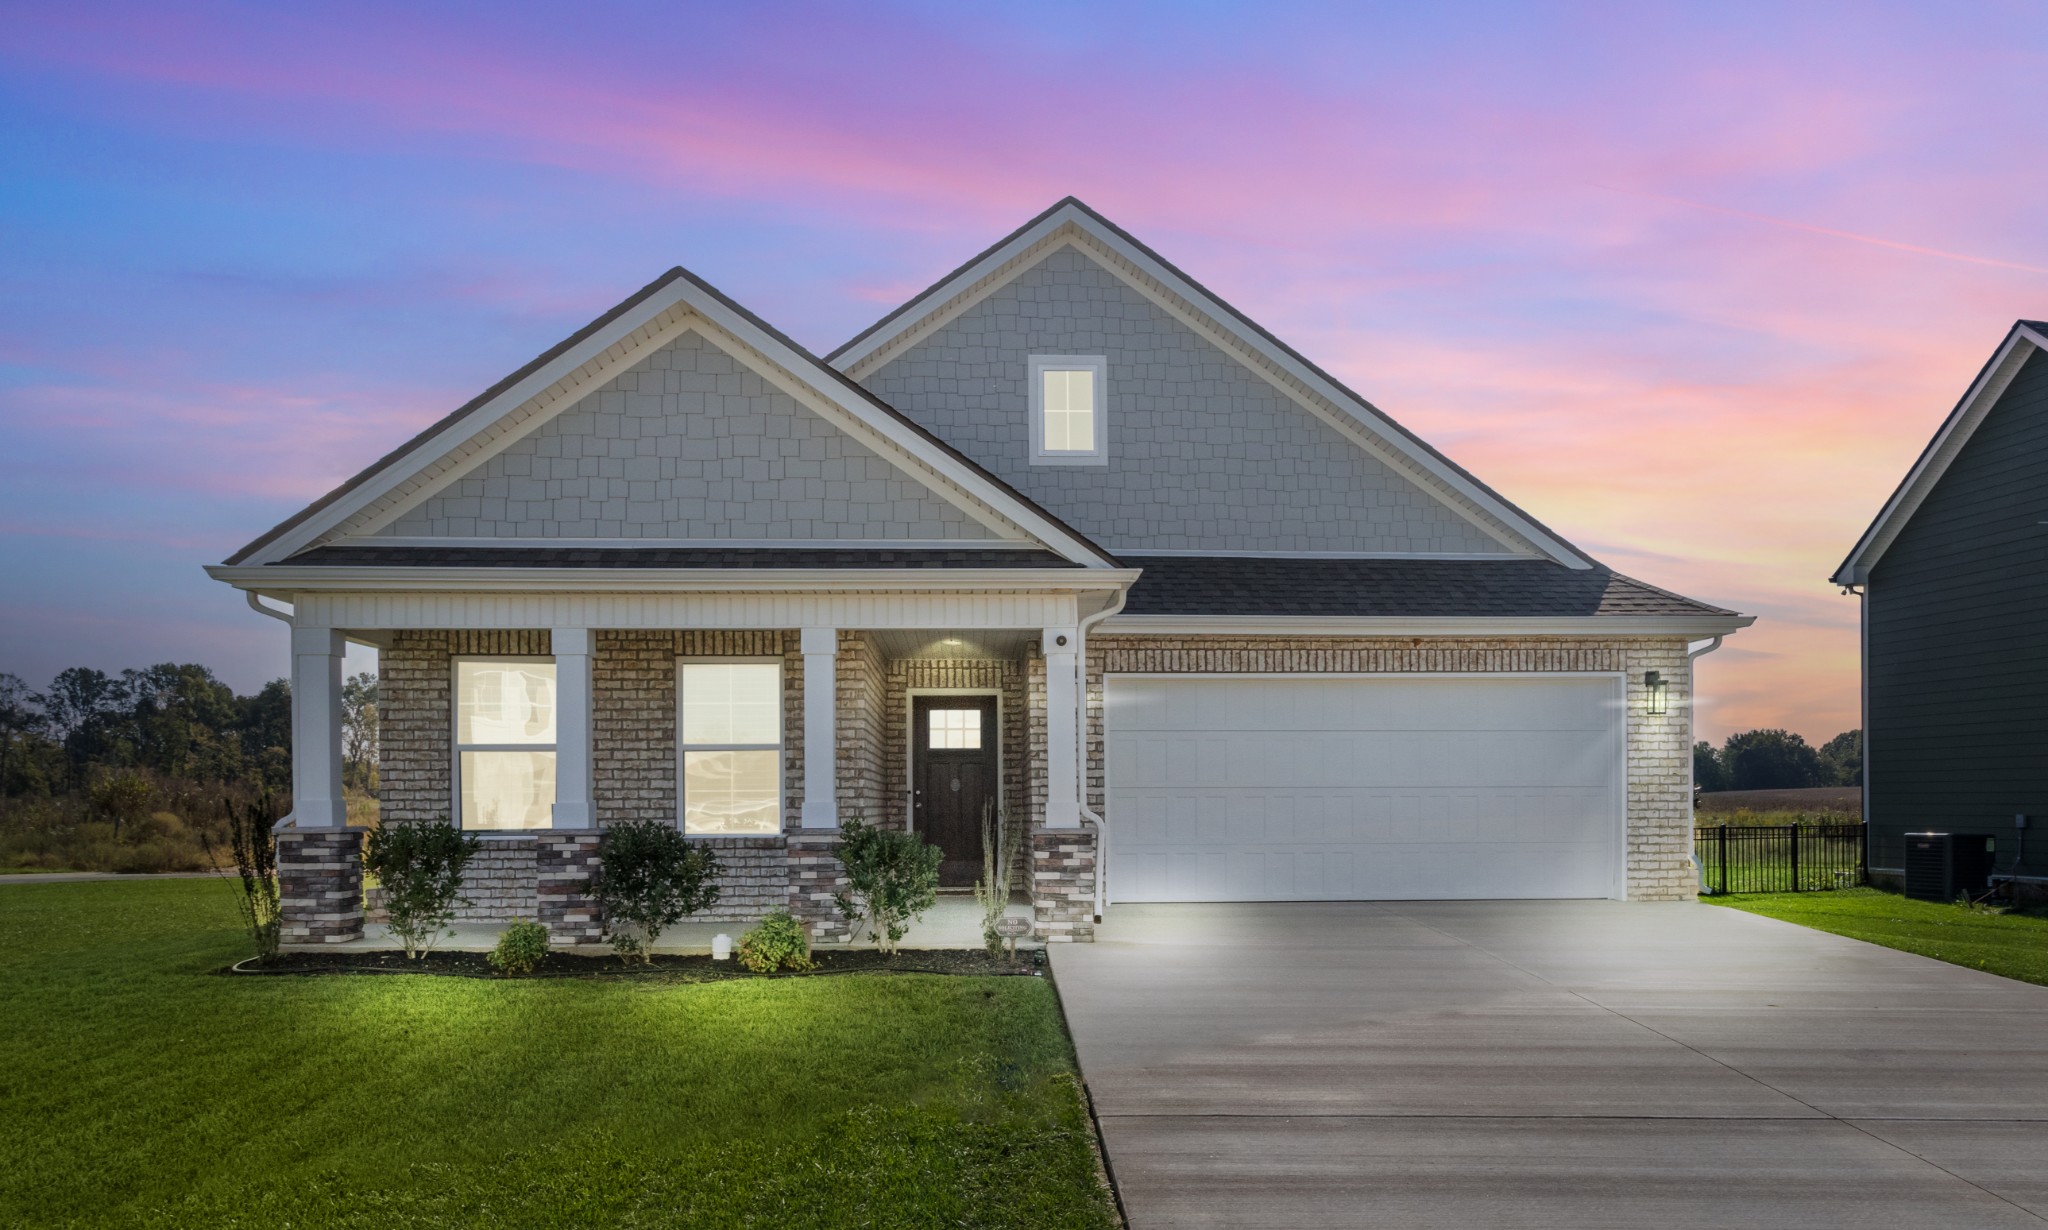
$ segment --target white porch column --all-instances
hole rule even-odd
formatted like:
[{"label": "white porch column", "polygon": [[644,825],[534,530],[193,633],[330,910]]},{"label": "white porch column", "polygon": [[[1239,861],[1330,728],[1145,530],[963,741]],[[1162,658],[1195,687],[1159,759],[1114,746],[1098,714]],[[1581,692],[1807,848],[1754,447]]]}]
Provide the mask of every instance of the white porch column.
[{"label": "white porch column", "polygon": [[1076,649],[1079,635],[1076,628],[1045,628],[1042,641],[1046,665],[1046,798],[1045,823],[1048,828],[1067,829],[1081,827],[1080,787],[1078,757]]},{"label": "white porch column", "polygon": [[837,695],[836,680],[837,628],[808,627],[801,630],[801,650],[803,655],[804,719],[804,794],[800,824],[805,828],[834,828],[838,827],[836,764],[837,755],[836,722]]},{"label": "white porch column", "polygon": [[342,677],[345,642],[342,632],[329,627],[292,627],[292,645],[293,825],[300,829],[340,828],[346,825],[345,797],[342,782]]},{"label": "white porch column", "polygon": [[551,630],[551,643],[556,665],[556,801],[553,806],[552,825],[558,829],[588,829],[595,826],[592,790],[592,634],[588,628],[559,628]]}]

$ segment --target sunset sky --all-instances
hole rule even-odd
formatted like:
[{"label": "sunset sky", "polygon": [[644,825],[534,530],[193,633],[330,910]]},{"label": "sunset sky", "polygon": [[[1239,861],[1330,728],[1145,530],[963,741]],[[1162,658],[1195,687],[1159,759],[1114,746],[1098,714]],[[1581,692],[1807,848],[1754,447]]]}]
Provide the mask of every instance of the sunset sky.
[{"label": "sunset sky", "polygon": [[2032,5],[1369,6],[1145,5],[774,4],[105,6],[0,2],[0,667],[40,687],[57,668],[200,660],[244,691],[285,669],[286,632],[199,571],[673,264],[691,268],[820,353],[1064,194],[1078,194],[1554,528],[1623,572],[1760,617],[1702,667],[1701,735],[1783,724],[1817,742],[1856,724],[1856,603],[1825,580],[2015,317],[2048,315],[2047,23]]}]

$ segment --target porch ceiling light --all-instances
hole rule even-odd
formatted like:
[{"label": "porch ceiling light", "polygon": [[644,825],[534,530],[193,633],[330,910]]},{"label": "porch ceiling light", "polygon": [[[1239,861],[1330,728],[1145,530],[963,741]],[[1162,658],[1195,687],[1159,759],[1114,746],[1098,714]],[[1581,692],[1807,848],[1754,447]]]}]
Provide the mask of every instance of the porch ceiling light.
[{"label": "porch ceiling light", "polygon": [[1644,677],[1644,685],[1646,693],[1646,711],[1651,715],[1663,715],[1667,712],[1668,702],[1668,686],[1659,671],[1648,671]]}]

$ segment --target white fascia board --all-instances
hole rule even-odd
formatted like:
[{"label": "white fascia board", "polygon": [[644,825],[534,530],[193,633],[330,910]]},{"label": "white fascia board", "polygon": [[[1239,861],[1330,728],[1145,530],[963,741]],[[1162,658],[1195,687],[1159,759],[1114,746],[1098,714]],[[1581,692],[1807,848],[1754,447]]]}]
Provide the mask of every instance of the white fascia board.
[{"label": "white fascia board", "polygon": [[1754,624],[1756,616],[1740,615],[1559,617],[1381,617],[1116,615],[1104,621],[1097,630],[1105,634],[1180,636],[1330,636],[1363,637],[1412,636],[1449,637],[1577,636],[1594,637],[1727,635]]},{"label": "white fascia board", "polygon": [[2048,349],[2048,339],[2026,326],[2016,326],[1936,433],[1859,541],[1830,579],[1835,584],[1845,586],[1865,584],[1877,562],[1914,515],[2027,360],[2038,349]]},{"label": "white fascia board", "polygon": [[[1593,567],[1591,559],[1542,529],[1426,449],[1413,447],[1420,441],[1349,391],[1344,390],[1258,332],[1238,328],[1235,313],[1206,292],[1098,222],[1084,210],[1069,203],[948,279],[947,287],[965,288],[985,279],[1062,228],[1070,225],[1201,310],[1232,337],[1340,410],[1352,421],[1334,425],[1348,433],[1363,431],[1378,447],[1353,437],[1371,451],[1387,450],[1433,477],[1522,536],[1555,562],[1575,570]],[[937,291],[925,311],[909,313],[832,357],[838,369],[851,373],[872,356],[949,304],[955,292]],[[996,286],[983,287],[975,299],[992,292]]]},{"label": "white fascia board", "polygon": [[1138,579],[1139,570],[1095,568],[1055,569],[685,569],[360,567],[215,565],[205,568],[210,577],[242,589],[284,598],[294,592],[347,591],[678,593],[1040,591],[1081,592],[1126,588]]},{"label": "white fascia board", "polygon": [[[941,476],[984,501],[1062,555],[1076,562],[1097,569],[1114,568],[1114,564],[1094,547],[989,482],[987,478],[938,445],[884,415],[878,415],[870,402],[831,379],[813,387],[843,412]],[[692,305],[703,316],[791,372],[799,372],[816,362],[753,324],[712,297],[700,294],[692,296]]]},{"label": "white fascia board", "polygon": [[[273,563],[296,554],[446,457],[452,451],[513,409],[536,397],[674,307],[688,281],[678,278],[676,283],[627,310],[608,325],[418,445],[410,455],[400,459],[306,521],[278,537],[245,562],[251,564]],[[678,321],[664,335],[688,328],[687,321]]]}]

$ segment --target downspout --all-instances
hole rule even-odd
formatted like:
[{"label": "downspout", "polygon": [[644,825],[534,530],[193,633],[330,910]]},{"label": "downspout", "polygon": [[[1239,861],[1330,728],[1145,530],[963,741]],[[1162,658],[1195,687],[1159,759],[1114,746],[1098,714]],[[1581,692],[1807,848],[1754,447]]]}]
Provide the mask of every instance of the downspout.
[{"label": "downspout", "polygon": [[1129,590],[1118,590],[1114,603],[1100,612],[1079,621],[1076,634],[1077,775],[1080,813],[1085,823],[1091,824],[1096,832],[1094,907],[1094,922],[1102,922],[1106,884],[1107,842],[1105,818],[1088,807],[1088,756],[1089,734],[1087,722],[1088,677],[1087,636],[1092,628],[1124,609]]},{"label": "downspout", "polygon": [[1697,789],[1694,753],[1696,733],[1695,724],[1697,686],[1695,668],[1697,659],[1720,648],[1724,640],[1724,635],[1716,635],[1696,648],[1687,648],[1688,676],[1686,762],[1688,766],[1688,805],[1689,825],[1688,860],[1697,881],[1703,878],[1703,873],[1694,851],[1697,831],[1697,817],[1694,807]]},{"label": "downspout", "polygon": [[253,590],[246,590],[245,596],[251,609],[270,617],[292,625],[294,621],[294,615],[285,613],[275,608],[264,605],[261,601],[257,592]]}]

